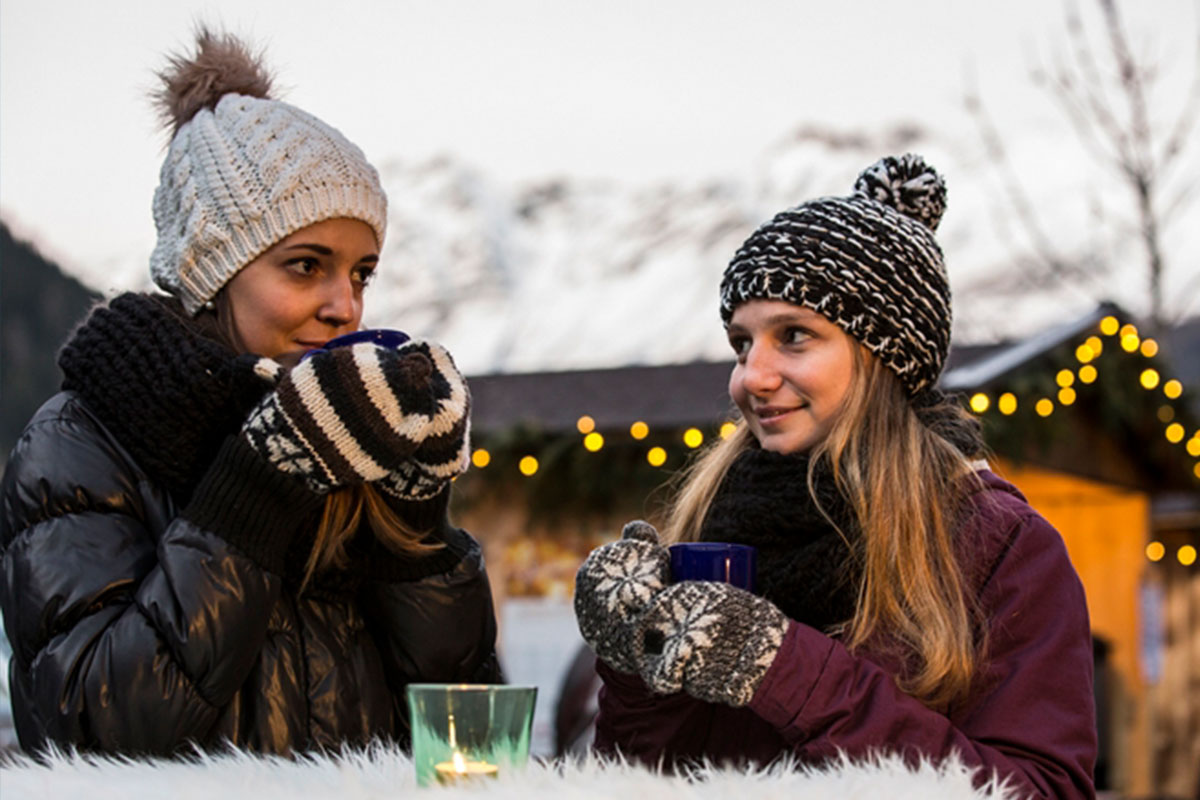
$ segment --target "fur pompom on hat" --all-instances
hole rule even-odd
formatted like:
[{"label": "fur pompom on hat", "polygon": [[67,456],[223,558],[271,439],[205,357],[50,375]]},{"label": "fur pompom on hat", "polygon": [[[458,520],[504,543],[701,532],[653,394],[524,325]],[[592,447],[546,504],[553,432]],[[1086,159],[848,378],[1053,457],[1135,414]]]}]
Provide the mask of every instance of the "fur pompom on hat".
[{"label": "fur pompom on hat", "polygon": [[381,248],[385,237],[387,202],[377,171],[368,163],[362,151],[332,127],[300,109],[270,97],[272,79],[261,62],[239,39],[201,28],[194,55],[170,57],[156,100],[173,134],[152,205],[158,235],[150,266],[156,284],[180,299],[188,313],[196,314],[239,270],[283,238],[307,226],[333,218],[352,218],[370,225]]},{"label": "fur pompom on hat", "polygon": [[720,293],[722,319],[727,326],[737,306],[754,299],[781,300],[812,309],[832,321],[863,344],[900,378],[912,398],[936,384],[949,350],[951,323],[950,291],[942,252],[933,234],[946,207],[946,186],[941,176],[918,155],[883,158],[859,174],[851,196],[819,198],[780,213],[756,230],[736,253],[723,276]]}]

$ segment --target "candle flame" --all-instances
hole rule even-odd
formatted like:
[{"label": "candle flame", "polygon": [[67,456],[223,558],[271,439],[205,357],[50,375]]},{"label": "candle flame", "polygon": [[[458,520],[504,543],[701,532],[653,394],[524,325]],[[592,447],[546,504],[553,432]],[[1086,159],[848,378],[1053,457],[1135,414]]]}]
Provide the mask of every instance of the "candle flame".
[{"label": "candle flame", "polygon": [[467,770],[465,759],[461,753],[457,751],[455,751],[452,756],[452,760],[455,772],[461,774],[465,774]]}]

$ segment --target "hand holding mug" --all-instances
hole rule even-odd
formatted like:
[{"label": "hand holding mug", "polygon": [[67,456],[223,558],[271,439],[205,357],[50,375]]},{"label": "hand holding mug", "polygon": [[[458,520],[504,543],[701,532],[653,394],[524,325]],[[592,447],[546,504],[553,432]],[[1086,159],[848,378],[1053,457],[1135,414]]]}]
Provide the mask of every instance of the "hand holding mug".
[{"label": "hand holding mug", "polygon": [[581,565],[576,577],[575,610],[581,635],[600,659],[621,672],[634,673],[639,670],[633,657],[633,630],[638,616],[648,608],[655,595],[666,588],[670,580],[669,552],[659,543],[657,531],[645,521],[633,521],[625,526],[620,540],[596,548]]},{"label": "hand holding mug", "polygon": [[[253,448],[279,470],[301,476],[313,491],[324,494],[335,487],[384,480],[402,468],[422,446],[436,444],[431,457],[420,469],[421,491],[428,491],[427,481],[446,481],[460,470],[464,460],[469,398],[466,385],[446,350],[434,342],[405,339],[398,347],[384,346],[370,340],[321,348],[306,355],[252,411],[241,431]],[[414,483],[416,479],[401,481],[402,487]]]}]

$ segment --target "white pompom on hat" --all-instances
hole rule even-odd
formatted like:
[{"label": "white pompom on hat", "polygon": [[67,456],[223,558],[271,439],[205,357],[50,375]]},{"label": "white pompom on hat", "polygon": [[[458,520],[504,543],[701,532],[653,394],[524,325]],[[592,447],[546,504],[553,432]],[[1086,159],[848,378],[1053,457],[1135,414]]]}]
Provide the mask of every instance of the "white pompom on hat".
[{"label": "white pompom on hat", "polygon": [[387,201],[377,171],[368,163],[362,151],[337,130],[299,108],[269,97],[270,80],[259,60],[235,37],[199,30],[195,56],[171,59],[170,67],[160,75],[165,86],[157,97],[174,130],[152,205],[158,239],[150,260],[151,274],[157,285],[179,298],[190,315],[198,312],[235,274],[276,243],[300,229],[328,219],[352,218],[370,225],[381,248],[386,231]]}]

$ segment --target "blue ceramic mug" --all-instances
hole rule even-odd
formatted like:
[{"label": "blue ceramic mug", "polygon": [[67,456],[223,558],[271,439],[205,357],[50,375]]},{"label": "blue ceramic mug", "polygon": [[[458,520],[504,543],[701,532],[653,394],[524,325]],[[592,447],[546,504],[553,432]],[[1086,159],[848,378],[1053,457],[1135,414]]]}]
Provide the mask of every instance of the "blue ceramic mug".
[{"label": "blue ceramic mug", "polygon": [[757,594],[756,570],[757,552],[753,546],[716,542],[687,542],[669,546],[672,582],[690,580],[711,581],[727,583]]},{"label": "blue ceramic mug", "polygon": [[330,339],[322,347],[306,352],[301,358],[301,362],[316,352],[349,346],[364,342],[369,342],[385,348],[395,349],[411,339],[407,334],[399,330],[379,328],[380,329],[364,329]]}]

